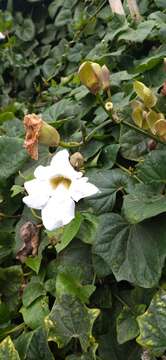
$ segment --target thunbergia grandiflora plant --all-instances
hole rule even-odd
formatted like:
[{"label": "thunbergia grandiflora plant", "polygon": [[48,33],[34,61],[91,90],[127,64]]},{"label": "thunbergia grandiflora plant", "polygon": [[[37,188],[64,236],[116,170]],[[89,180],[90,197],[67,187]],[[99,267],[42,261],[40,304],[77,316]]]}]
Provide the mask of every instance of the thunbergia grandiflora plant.
[{"label": "thunbergia grandiflora plant", "polygon": [[93,1],[71,0],[34,0],[14,1],[0,0],[0,7],[0,241],[0,360],[164,360],[166,355],[166,138],[165,130],[166,104],[166,66],[163,61],[166,54],[165,31],[166,23],[165,0],[150,0],[130,1],[138,5],[141,16],[137,16],[135,9],[130,17],[131,8],[128,0],[123,1],[124,15],[111,12],[110,3],[116,5],[118,1],[98,0]]}]

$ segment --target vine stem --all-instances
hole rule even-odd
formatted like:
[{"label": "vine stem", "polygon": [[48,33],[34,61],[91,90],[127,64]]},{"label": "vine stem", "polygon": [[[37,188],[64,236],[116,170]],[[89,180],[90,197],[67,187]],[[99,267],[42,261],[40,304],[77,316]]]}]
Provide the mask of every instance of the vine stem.
[{"label": "vine stem", "polygon": [[64,148],[72,148],[81,146],[83,143],[81,142],[68,142],[60,141],[59,146],[62,146]]},{"label": "vine stem", "polygon": [[138,178],[138,176],[133,173],[131,173],[133,172],[123,166],[117,162],[115,163],[117,166],[118,167],[123,171],[125,172],[130,176],[131,176],[136,179],[139,183],[143,183],[143,181],[142,180]]}]

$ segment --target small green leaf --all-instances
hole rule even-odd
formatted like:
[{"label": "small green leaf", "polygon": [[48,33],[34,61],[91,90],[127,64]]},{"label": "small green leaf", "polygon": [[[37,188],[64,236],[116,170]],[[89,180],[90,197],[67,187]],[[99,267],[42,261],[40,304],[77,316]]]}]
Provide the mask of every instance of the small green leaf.
[{"label": "small green leaf", "polygon": [[35,34],[35,26],[33,22],[30,18],[25,18],[27,19],[24,19],[22,24],[20,25],[22,26],[18,25],[16,27],[16,35],[18,36],[20,40],[25,41],[25,42],[30,41],[34,38]]},{"label": "small green leaf", "polygon": [[11,188],[12,193],[11,196],[12,197],[14,197],[19,194],[24,192],[25,190],[23,186],[17,185],[13,185]]},{"label": "small green leaf", "polygon": [[22,297],[23,304],[26,308],[27,307],[35,300],[41,296],[47,295],[46,294],[46,290],[45,292],[44,285],[37,279],[32,279],[25,288],[23,294],[23,299]]},{"label": "small green leaf", "polygon": [[45,330],[41,327],[40,327],[33,331],[23,332],[15,341],[15,345],[18,352],[20,356],[21,360],[26,360],[24,359],[33,360],[37,360],[35,359],[42,360],[54,360],[54,357],[49,348]]},{"label": "small green leaf", "polygon": [[42,257],[38,255],[39,256],[31,257],[30,256],[28,257],[27,258],[25,262],[26,265],[30,268],[37,274],[38,274],[40,268]]},{"label": "small green leaf", "polygon": [[68,246],[68,245],[76,235],[80,227],[83,220],[83,218],[81,214],[79,213],[77,213],[75,218],[68,224],[65,226],[64,231],[60,239],[60,243],[56,245],[56,249],[58,253]]},{"label": "small green leaf", "polygon": [[125,306],[124,306],[122,311],[120,313],[117,318],[116,331],[117,329],[117,339],[119,344],[122,344],[136,337],[139,333],[139,329],[138,324],[136,320],[136,317],[140,314],[141,314],[145,311],[146,305],[140,304],[141,305],[137,305],[131,309],[129,307]]},{"label": "small green leaf", "polygon": [[20,299],[20,291],[23,279],[23,275],[21,267],[14,265],[16,266],[12,266],[4,268],[0,268],[0,285],[1,293],[6,304],[9,308],[9,311],[12,312],[16,310]]},{"label": "small green leaf", "polygon": [[58,273],[56,280],[56,296],[60,298],[64,295],[72,295],[78,298],[81,302],[85,303],[89,303],[89,298],[94,291],[96,286],[87,284],[88,285],[82,285],[81,282],[81,278],[80,269],[75,266],[76,267],[70,268],[72,267],[66,267],[66,269],[60,270]]},{"label": "small green leaf", "polygon": [[140,334],[136,341],[143,347],[149,349],[152,353],[158,357],[162,355],[166,349],[166,292],[163,290],[161,290],[155,294],[151,302],[149,307],[145,313],[137,318],[138,323],[140,331]]},{"label": "small green leaf", "polygon": [[19,354],[18,353],[15,348],[13,343],[10,337],[8,336],[1,342],[0,347],[0,359],[3,360],[20,360]]},{"label": "small green leaf", "polygon": [[22,314],[25,324],[32,329],[36,329],[38,326],[43,325],[44,318],[49,314],[48,299],[47,297],[41,297],[37,299],[29,306],[27,307],[22,306],[20,310],[21,315]]}]

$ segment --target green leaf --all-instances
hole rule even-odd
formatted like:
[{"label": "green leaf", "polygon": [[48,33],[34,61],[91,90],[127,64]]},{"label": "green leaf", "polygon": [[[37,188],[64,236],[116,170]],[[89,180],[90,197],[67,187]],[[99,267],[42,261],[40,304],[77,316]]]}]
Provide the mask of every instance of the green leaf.
[{"label": "green leaf", "polygon": [[137,29],[135,30],[131,28],[127,29],[124,33],[120,35],[118,39],[119,41],[122,40],[134,42],[143,42],[148,36],[151,32],[154,27],[155,27],[156,23],[156,22],[152,20],[147,20],[149,21],[144,21],[139,23]]},{"label": "green leaf", "polygon": [[19,194],[24,192],[25,190],[23,189],[25,188],[19,185],[13,185],[11,188],[12,193],[11,196],[12,197],[14,197]]},{"label": "green leaf", "polygon": [[83,218],[83,222],[82,222],[78,233],[77,236],[80,240],[88,244],[92,244],[94,237],[94,232],[96,231],[97,223],[97,217],[91,213],[85,212],[82,213]]},{"label": "green leaf", "polygon": [[4,112],[0,114],[0,124],[6,121],[13,120],[15,117],[13,113],[11,112]]},{"label": "green leaf", "polygon": [[119,344],[122,344],[136,337],[139,333],[139,329],[138,324],[136,320],[136,317],[141,314],[145,311],[146,306],[142,304],[138,305],[137,305],[131,309],[127,306],[124,306],[117,318],[116,331],[117,329],[117,339]]},{"label": "green leaf", "polygon": [[0,359],[3,360],[20,360],[19,354],[18,353],[15,348],[13,343],[10,337],[9,336],[3,340],[0,345]]},{"label": "green leaf", "polygon": [[87,174],[89,181],[96,185],[99,189],[100,193],[90,197],[89,199],[86,199],[86,203],[94,208],[95,212],[95,213],[100,214],[104,212],[107,212],[112,210],[115,204],[116,200],[116,194],[118,191],[122,191],[124,189],[127,193],[131,191],[132,190],[134,185],[134,181],[132,177],[129,176],[119,169],[107,170],[94,169],[89,171],[88,170]]},{"label": "green leaf", "polygon": [[25,324],[32,329],[36,329],[38,326],[43,325],[44,318],[49,314],[48,299],[46,296],[45,297],[41,297],[35,300],[30,306],[26,307],[22,306],[20,310],[21,315],[22,314]]},{"label": "green leaf", "polygon": [[123,157],[130,160],[138,161],[138,160],[143,158],[143,156],[147,153],[148,149],[148,138],[134,130],[129,129],[125,126],[121,124],[120,140],[119,138],[120,146],[120,151]]},{"label": "green leaf", "polygon": [[21,139],[4,136],[0,136],[0,154],[1,152],[0,161],[0,166],[1,170],[0,177],[0,181],[6,180],[7,178],[18,171],[24,163],[28,157],[24,149],[23,148],[23,142]]},{"label": "green leaf", "polygon": [[49,348],[47,340],[46,333],[44,329],[45,328],[39,328],[33,331],[27,332],[22,333],[15,341],[15,345],[18,352],[20,356],[21,360],[26,360],[24,359],[33,360],[37,360],[35,359],[42,360],[54,360],[54,357]]},{"label": "green leaf", "polygon": [[160,291],[156,293],[151,302],[149,307],[145,313],[137,318],[138,323],[140,331],[140,334],[136,341],[142,346],[150,350],[154,355],[159,356],[163,354],[166,349],[166,293],[164,290],[160,290]]},{"label": "green leaf", "polygon": [[103,149],[102,158],[102,164],[105,169],[111,169],[114,165],[116,161],[117,156],[120,146],[119,144],[112,144],[107,146]]},{"label": "green leaf", "polygon": [[82,278],[79,267],[77,268],[76,266],[72,268],[70,267],[66,267],[66,269],[60,270],[58,273],[56,280],[56,295],[59,299],[60,298],[64,295],[72,295],[79,299],[82,303],[87,303],[89,302],[89,298],[94,291],[96,286],[92,285],[82,285],[81,282],[81,278]]},{"label": "green leaf", "polygon": [[93,246],[93,254],[94,254],[102,258],[106,264],[114,274],[117,281],[126,280],[139,286],[146,288],[156,286],[160,278],[166,255],[166,228],[165,217],[158,217],[151,220],[147,220],[141,223],[132,225],[127,223],[120,215],[111,213],[109,214],[104,214],[99,217],[99,224],[95,236],[95,242]]},{"label": "green leaf", "polygon": [[23,277],[23,275],[21,267],[14,265],[16,266],[12,266],[4,268],[0,268],[0,287],[4,302],[9,307],[9,311],[12,312],[16,310],[20,299],[20,295],[19,293],[21,288]]},{"label": "green leaf", "polygon": [[165,0],[154,0],[155,3],[157,7],[162,9],[165,10]]},{"label": "green leaf", "polygon": [[42,257],[38,255],[34,257],[29,257],[31,256],[27,257],[27,258],[25,262],[26,265],[30,268],[37,274],[39,273],[37,272],[39,272],[42,259]]},{"label": "green leaf", "polygon": [[161,213],[166,212],[166,198],[164,194],[158,193],[155,192],[150,189],[149,186],[145,186],[141,184],[137,184],[135,191],[131,194],[124,196],[123,209],[123,213],[126,219],[132,224],[137,223],[149,218],[157,215]]},{"label": "green leaf", "polygon": [[80,227],[83,220],[83,218],[81,214],[79,213],[77,213],[74,219],[68,224],[64,227],[64,230],[62,235],[60,239],[60,243],[56,245],[56,249],[58,253],[68,246],[68,245],[76,235]]},{"label": "green leaf", "polygon": [[48,332],[48,340],[53,341],[57,343],[58,347],[63,347],[68,344],[71,339],[74,338],[79,339],[83,351],[87,351],[87,350],[90,345],[90,341],[92,334],[92,330],[94,322],[99,314],[99,309],[89,309],[78,300],[73,297],[69,296],[64,296],[60,301],[56,301],[54,304],[50,314],[45,320],[45,325]]},{"label": "green leaf", "polygon": [[22,297],[23,304],[26,308],[27,307],[35,300],[41,296],[42,296],[46,295],[46,291],[45,291],[43,283],[42,283],[37,279],[34,278],[34,280],[32,279],[25,288],[23,294],[23,299]]},{"label": "green leaf", "polygon": [[49,107],[43,112],[42,117],[44,120],[50,123],[54,122],[61,117],[70,117],[68,116],[73,115],[74,110],[73,107],[73,103],[71,100],[67,99],[63,99]]},{"label": "green leaf", "polygon": [[44,76],[47,78],[55,76],[59,71],[59,69],[61,65],[62,64],[57,63],[56,59],[49,59],[51,58],[47,59],[44,63],[42,68],[43,70]]},{"label": "green leaf", "polygon": [[165,151],[163,150],[154,150],[156,151],[151,151],[144,159],[144,161],[139,164],[138,163],[137,170],[138,176],[144,183],[149,184],[155,184],[153,183],[160,184],[165,184],[166,182],[166,164]]},{"label": "green leaf", "polygon": [[141,73],[154,68],[157,64],[161,62],[162,60],[166,55],[166,46],[164,45],[162,46],[156,50],[152,52],[146,57],[143,58],[143,60],[139,60],[135,61],[135,66],[133,70],[134,73],[138,73],[139,72]]},{"label": "green leaf", "polygon": [[34,38],[35,34],[35,26],[33,22],[30,18],[26,18],[28,19],[24,19],[22,24],[20,25],[22,26],[18,25],[16,27],[16,34],[19,38],[20,40],[25,41],[25,42],[30,41]]}]

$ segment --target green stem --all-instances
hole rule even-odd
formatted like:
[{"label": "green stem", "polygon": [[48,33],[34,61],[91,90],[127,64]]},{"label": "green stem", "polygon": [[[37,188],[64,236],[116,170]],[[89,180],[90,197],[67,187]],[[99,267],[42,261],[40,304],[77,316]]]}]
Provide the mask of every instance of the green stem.
[{"label": "green stem", "polygon": [[140,179],[128,169],[124,167],[120,164],[116,162],[115,165],[116,163],[117,167],[119,167],[122,171],[126,172],[129,176],[131,176],[136,179],[139,183],[143,183],[141,179]]},{"label": "green stem", "polygon": [[112,120],[108,119],[110,120],[107,120],[99,125],[88,134],[85,139],[85,142],[88,142],[98,130],[106,126],[106,125],[110,125],[108,124],[112,123]]},{"label": "green stem", "polygon": [[12,329],[8,331],[5,331],[7,332],[3,334],[6,335],[7,335],[17,331],[22,330],[25,328],[25,323],[22,323]]},{"label": "green stem", "polygon": [[82,145],[82,142],[78,143],[80,142],[71,142],[67,143],[63,141],[60,141],[59,146],[61,146],[65,148],[69,148],[78,147]]},{"label": "green stem", "polygon": [[139,128],[133,124],[130,123],[124,120],[123,120],[120,122],[128,127],[133,129],[137,131],[138,132],[139,132],[148,137],[151,138],[160,143],[166,145],[166,143],[165,142],[161,140],[156,136],[151,133],[149,133],[146,131],[140,128]]},{"label": "green stem", "polygon": [[31,208],[31,211],[33,215],[36,219],[42,220],[42,218],[36,214],[35,210]]}]

